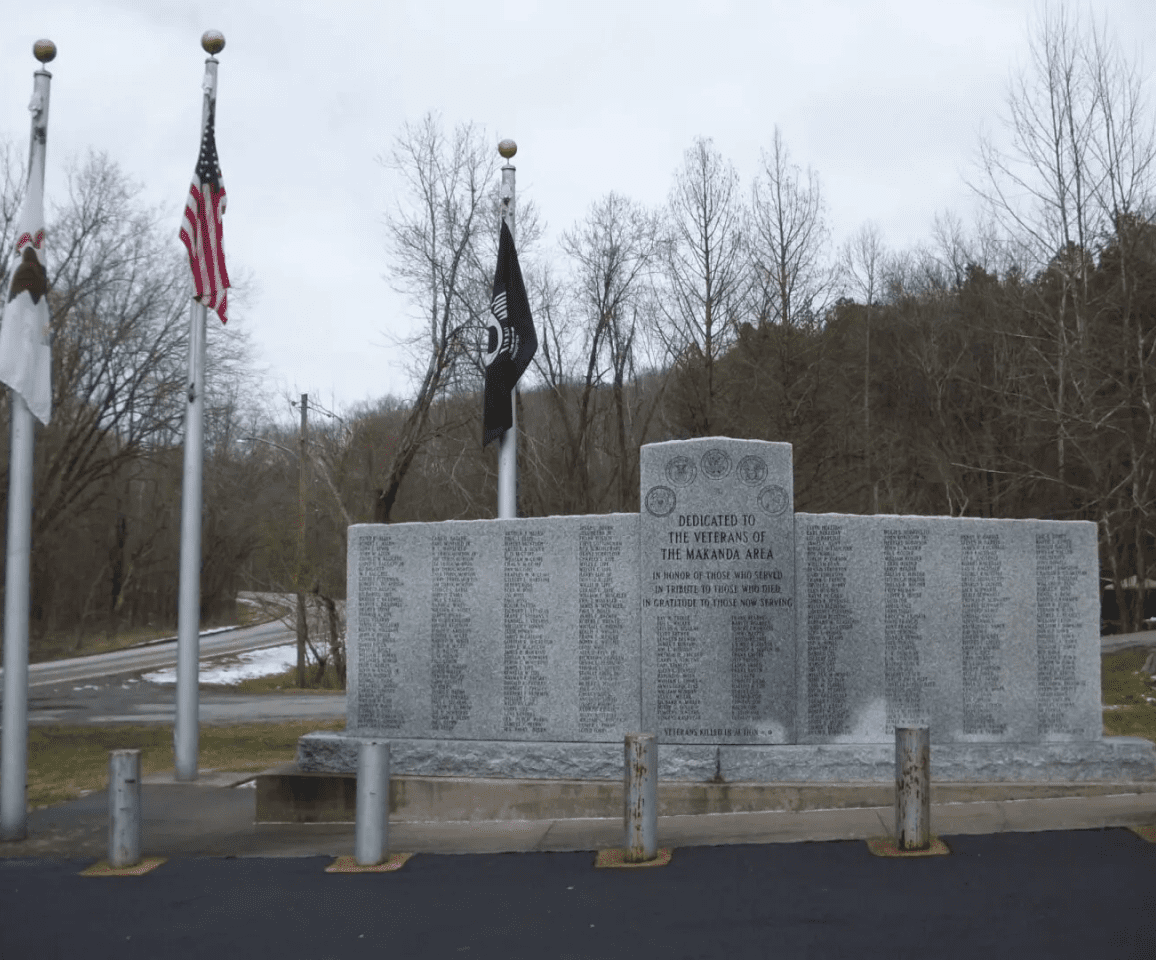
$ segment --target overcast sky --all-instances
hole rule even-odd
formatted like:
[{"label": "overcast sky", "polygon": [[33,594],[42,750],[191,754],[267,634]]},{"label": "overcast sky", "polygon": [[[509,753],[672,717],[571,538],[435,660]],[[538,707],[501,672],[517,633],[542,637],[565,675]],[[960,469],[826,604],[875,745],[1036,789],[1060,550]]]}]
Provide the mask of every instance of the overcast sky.
[{"label": "overcast sky", "polygon": [[[8,4],[0,44],[0,133],[27,150],[34,39],[54,40],[46,202],[63,192],[65,164],[91,147],[106,152],[144,187],[146,198],[170,208],[174,245],[198,147],[204,58],[199,36],[209,27],[223,31],[228,45],[220,55],[216,138],[229,202],[223,228],[229,268],[254,278],[254,295],[230,308],[230,326],[249,332],[271,395],[306,393],[339,407],[409,390],[397,350],[388,337],[409,330],[408,306],[390,290],[382,217],[398,181],[377,162],[405,122],[437,110],[447,126],[474,120],[493,137],[517,140],[518,195],[536,201],[550,242],[611,189],[654,206],[664,201],[683,152],[698,134],[710,137],[748,185],[777,123],[794,160],[820,174],[836,244],[873,219],[889,245],[901,249],[928,239],[934,214],[951,209],[967,220],[972,203],[965,182],[981,128],[995,132],[1010,73],[1027,60],[1029,26],[1039,4],[1010,0],[795,2],[532,0],[377,2],[97,0]],[[1107,21],[1130,55],[1156,57],[1156,21],[1150,0],[1099,2],[1079,8]]]}]

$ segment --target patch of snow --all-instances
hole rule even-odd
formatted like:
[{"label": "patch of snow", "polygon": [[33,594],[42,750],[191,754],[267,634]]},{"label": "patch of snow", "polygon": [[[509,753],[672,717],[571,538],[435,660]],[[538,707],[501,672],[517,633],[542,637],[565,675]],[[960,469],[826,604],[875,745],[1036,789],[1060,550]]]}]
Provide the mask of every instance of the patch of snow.
[{"label": "patch of snow", "polygon": [[[198,678],[200,683],[230,685],[239,683],[243,680],[281,673],[296,666],[296,642],[249,652],[234,656],[201,663]],[[176,684],[176,667],[156,671],[143,675],[142,679],[156,684]]]}]

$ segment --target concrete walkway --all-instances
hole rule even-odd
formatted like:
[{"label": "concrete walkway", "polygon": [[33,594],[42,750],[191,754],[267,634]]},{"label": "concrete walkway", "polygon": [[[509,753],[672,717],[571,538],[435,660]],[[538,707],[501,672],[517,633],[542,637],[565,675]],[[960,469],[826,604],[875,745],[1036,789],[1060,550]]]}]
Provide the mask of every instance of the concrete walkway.
[{"label": "concrete walkway", "polygon": [[[142,786],[143,854],[159,856],[338,856],[352,853],[354,833],[353,823],[299,824],[255,823],[254,774],[204,771],[195,784],[175,783],[171,773],[146,777]],[[1063,785],[983,785],[982,798],[960,802],[932,802],[931,828],[936,835],[967,835],[1092,829],[1156,824],[1156,782],[1108,784],[1070,784],[1070,791],[1097,794],[1082,796],[1039,796],[1039,791],[1063,792]],[[658,817],[658,845],[676,847],[867,839],[894,834],[894,807],[880,801],[880,785],[833,786],[832,800],[843,808],[823,810],[821,793],[804,800],[805,808]],[[454,854],[601,850],[623,845],[622,817],[436,821],[418,819],[420,811],[407,810],[404,820],[391,816],[388,845],[393,852]],[[99,791],[70,803],[31,812],[28,840],[0,844],[0,857],[104,857],[107,852],[108,812],[106,793]],[[933,783],[933,801],[948,790],[949,785]],[[957,796],[978,796],[975,788],[954,791]],[[859,806],[852,794],[860,788]]]}]

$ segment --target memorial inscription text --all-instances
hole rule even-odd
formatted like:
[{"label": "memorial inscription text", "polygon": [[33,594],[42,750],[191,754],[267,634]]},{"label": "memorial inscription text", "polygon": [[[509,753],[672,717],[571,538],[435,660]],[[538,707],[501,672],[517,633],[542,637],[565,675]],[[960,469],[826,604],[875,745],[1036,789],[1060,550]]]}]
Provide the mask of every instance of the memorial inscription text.
[{"label": "memorial inscription text", "polygon": [[850,713],[847,698],[846,673],[836,670],[838,650],[855,624],[846,592],[848,567],[854,546],[844,536],[842,527],[836,524],[809,526],[806,533],[807,632],[806,655],[807,688],[806,717],[808,735],[832,736],[850,732]]},{"label": "memorial inscription text", "polygon": [[1058,733],[1074,733],[1070,721],[1077,694],[1085,684],[1078,679],[1076,652],[1078,643],[1075,587],[1080,575],[1080,566],[1073,558],[1074,547],[1070,537],[1060,533],[1043,533],[1035,536],[1037,588],[1037,710],[1039,734]]},{"label": "memorial inscription text", "polygon": [[1004,571],[1002,563],[1005,547],[1001,534],[964,534],[960,536],[961,560],[962,644],[962,732],[966,735],[1003,735],[1008,729],[1000,696],[1004,691],[1002,637],[1007,627],[1002,615],[1009,597],[1003,594]]},{"label": "memorial inscription text", "polygon": [[406,565],[404,558],[394,551],[390,542],[380,538],[361,537],[357,544],[359,606],[357,611],[359,672],[360,679],[356,693],[359,713],[364,725],[385,730],[401,728],[405,719],[399,707],[397,678],[400,623],[399,612],[403,605],[403,581]]},{"label": "memorial inscription text", "polygon": [[431,539],[431,549],[430,667],[431,730],[452,732],[459,723],[467,722],[473,712],[465,681],[473,637],[472,609],[474,600],[473,589],[478,577],[476,566],[477,555],[467,535],[435,534]]}]

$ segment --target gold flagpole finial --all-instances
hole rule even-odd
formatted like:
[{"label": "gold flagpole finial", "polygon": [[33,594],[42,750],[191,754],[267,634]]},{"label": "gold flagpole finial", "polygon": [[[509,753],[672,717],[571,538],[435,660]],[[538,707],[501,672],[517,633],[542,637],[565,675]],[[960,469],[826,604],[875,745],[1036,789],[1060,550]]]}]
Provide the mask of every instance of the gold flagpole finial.
[{"label": "gold flagpole finial", "polygon": [[56,45],[51,40],[45,39],[39,39],[33,45],[33,52],[36,59],[44,66],[55,58],[57,51]]},{"label": "gold flagpole finial", "polygon": [[504,159],[509,160],[513,158],[517,151],[517,146],[514,140],[510,139],[503,139],[498,145],[498,152]]},{"label": "gold flagpole finial", "polygon": [[225,38],[222,32],[215,30],[208,30],[202,35],[201,44],[204,50],[213,57],[225,47]]}]

